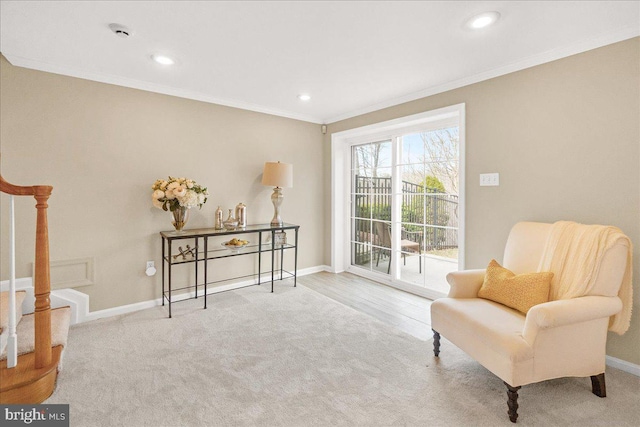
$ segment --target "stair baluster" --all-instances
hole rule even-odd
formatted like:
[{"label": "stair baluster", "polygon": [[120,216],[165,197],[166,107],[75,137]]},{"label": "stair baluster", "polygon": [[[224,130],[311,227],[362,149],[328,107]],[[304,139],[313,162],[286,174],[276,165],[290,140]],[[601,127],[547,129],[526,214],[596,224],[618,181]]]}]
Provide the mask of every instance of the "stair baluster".
[{"label": "stair baluster", "polygon": [[51,323],[49,245],[48,239],[47,202],[52,190],[51,186],[34,186],[37,212],[34,285],[35,303],[35,368],[41,368],[49,365],[52,361],[51,342]]},{"label": "stair baluster", "polygon": [[14,196],[10,194],[10,276],[9,299],[8,339],[7,344],[7,368],[14,368],[17,364],[17,338],[16,329],[17,325],[16,316],[16,299],[15,276],[15,219]]},{"label": "stair baluster", "polygon": [[36,230],[34,286],[35,302],[35,311],[34,315],[35,325],[35,369],[44,368],[51,364],[52,360],[51,335],[50,283],[47,209],[48,207],[47,201],[52,191],[52,187],[40,185],[32,186],[17,186],[9,183],[0,176],[0,191],[13,196],[33,196],[36,200],[37,217]]}]

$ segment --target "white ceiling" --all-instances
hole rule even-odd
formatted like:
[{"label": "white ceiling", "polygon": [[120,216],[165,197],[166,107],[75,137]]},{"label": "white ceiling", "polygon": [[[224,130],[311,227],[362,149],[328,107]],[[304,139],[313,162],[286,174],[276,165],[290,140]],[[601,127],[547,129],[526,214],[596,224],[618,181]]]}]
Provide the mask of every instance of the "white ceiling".
[{"label": "white ceiling", "polygon": [[[2,1],[0,9],[0,51],[14,65],[320,123],[327,123],[437,93],[640,35],[640,1],[492,1],[370,2],[366,1],[276,2],[103,1],[99,2],[54,1],[44,2]],[[493,10],[499,11],[502,17],[495,26],[474,32],[463,27],[464,20],[475,14]],[[160,66],[149,59],[156,52],[171,54],[179,61],[173,67]],[[116,37],[108,28],[109,23],[121,23],[136,33],[127,39]],[[313,97],[308,103],[297,99],[297,94],[305,92]]]}]

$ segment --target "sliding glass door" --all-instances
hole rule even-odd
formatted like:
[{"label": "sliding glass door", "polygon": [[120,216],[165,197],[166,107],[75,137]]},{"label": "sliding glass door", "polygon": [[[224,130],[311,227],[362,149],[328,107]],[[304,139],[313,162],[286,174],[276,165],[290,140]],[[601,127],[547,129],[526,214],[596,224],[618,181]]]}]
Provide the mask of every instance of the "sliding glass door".
[{"label": "sliding glass door", "polygon": [[441,293],[447,293],[449,288],[444,279],[448,273],[458,269],[459,181],[459,130],[457,126],[408,134],[398,138],[398,176],[401,181],[398,190],[395,194],[396,203],[400,205],[400,214],[393,223],[400,234],[400,242],[396,249],[398,258],[402,261],[399,265],[397,280]]},{"label": "sliding glass door", "polygon": [[390,274],[390,267],[391,241],[390,237],[392,194],[391,190],[392,176],[392,142],[388,140],[357,145],[353,145],[351,153],[351,211],[350,215],[351,229],[351,264],[370,271],[376,271],[383,274]]},{"label": "sliding glass door", "polygon": [[449,120],[421,129],[401,130],[387,138],[350,144],[349,223],[350,271],[380,279],[401,288],[430,296],[439,296],[449,291],[445,278],[448,272],[458,270],[459,228],[461,210],[459,205],[460,147],[459,127],[456,120]]}]

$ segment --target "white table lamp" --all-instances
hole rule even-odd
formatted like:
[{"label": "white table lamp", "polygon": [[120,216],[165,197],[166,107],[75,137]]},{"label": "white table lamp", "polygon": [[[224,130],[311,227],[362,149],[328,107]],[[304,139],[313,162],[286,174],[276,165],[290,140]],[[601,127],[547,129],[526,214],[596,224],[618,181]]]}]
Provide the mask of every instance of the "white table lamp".
[{"label": "white table lamp", "polygon": [[277,227],[281,227],[283,224],[280,214],[280,206],[283,200],[282,187],[293,187],[293,165],[291,164],[276,162],[266,162],[264,166],[262,185],[275,186],[271,199],[274,206],[274,216],[271,222],[271,226]]}]

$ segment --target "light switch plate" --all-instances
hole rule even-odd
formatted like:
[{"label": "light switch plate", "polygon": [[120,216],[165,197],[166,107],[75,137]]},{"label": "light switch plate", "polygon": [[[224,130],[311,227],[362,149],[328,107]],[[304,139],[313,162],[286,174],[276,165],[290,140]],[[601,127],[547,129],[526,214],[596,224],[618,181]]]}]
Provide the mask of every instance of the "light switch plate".
[{"label": "light switch plate", "polygon": [[485,174],[480,174],[480,186],[499,186],[499,173],[483,173]]}]

